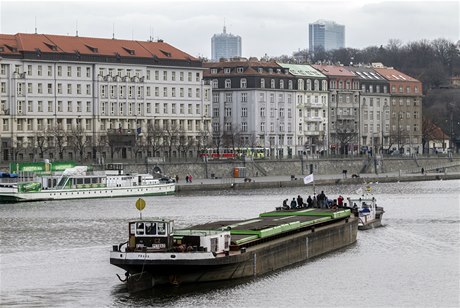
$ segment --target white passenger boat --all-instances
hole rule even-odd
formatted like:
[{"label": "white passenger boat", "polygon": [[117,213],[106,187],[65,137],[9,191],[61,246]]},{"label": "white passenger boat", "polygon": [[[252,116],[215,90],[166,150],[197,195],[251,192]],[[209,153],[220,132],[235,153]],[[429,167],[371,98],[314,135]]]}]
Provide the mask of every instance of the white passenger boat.
[{"label": "white passenger boat", "polygon": [[174,180],[162,179],[155,179],[151,174],[123,174],[120,172],[98,171],[88,172],[87,166],[77,166],[65,170],[61,175],[47,175],[36,177],[33,182],[0,183],[0,203],[51,200],[80,199],[137,196],[162,195],[173,194],[175,191],[175,184]]},{"label": "white passenger boat", "polygon": [[359,219],[358,226],[358,230],[364,230],[371,229],[382,226],[382,218],[384,211],[383,207],[378,207],[376,203],[376,199],[373,197],[369,197],[367,198],[348,198],[349,203],[356,215]]}]

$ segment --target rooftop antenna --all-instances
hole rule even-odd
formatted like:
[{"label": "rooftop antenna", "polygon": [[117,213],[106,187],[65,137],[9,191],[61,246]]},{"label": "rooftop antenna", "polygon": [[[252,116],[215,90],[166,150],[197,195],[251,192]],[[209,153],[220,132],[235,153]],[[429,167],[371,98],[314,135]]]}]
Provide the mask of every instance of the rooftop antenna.
[{"label": "rooftop antenna", "polygon": [[113,22],[113,31],[112,36],[113,34],[112,38],[114,41],[115,37],[115,27]]},{"label": "rooftop antenna", "polygon": [[78,20],[76,20],[76,37],[80,36],[78,34]]},{"label": "rooftop antenna", "polygon": [[150,32],[149,41],[152,42],[153,41],[152,28],[150,25]]},{"label": "rooftop antenna", "polygon": [[223,33],[226,34],[226,27],[225,23],[225,19],[224,17],[224,22]]},{"label": "rooftop antenna", "polygon": [[37,34],[37,19],[35,15],[35,34]]}]

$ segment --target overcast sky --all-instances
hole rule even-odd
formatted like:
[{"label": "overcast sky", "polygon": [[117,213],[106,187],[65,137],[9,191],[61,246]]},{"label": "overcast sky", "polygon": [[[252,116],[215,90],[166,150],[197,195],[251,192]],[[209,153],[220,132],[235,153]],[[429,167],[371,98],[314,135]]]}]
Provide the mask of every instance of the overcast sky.
[{"label": "overcast sky", "polygon": [[30,2],[0,0],[0,33],[8,34],[23,33],[33,33],[36,25],[39,33],[67,35],[75,35],[77,26],[79,35],[106,38],[111,38],[114,28],[115,38],[122,39],[148,40],[151,35],[156,39],[160,38],[174,46],[194,56],[211,57],[211,38],[214,34],[222,32],[225,18],[228,33],[242,36],[242,52],[244,57],[269,55],[269,56],[292,55],[293,51],[308,48],[308,24],[321,19],[332,20],[345,26],[346,47],[358,48],[386,45],[390,39],[399,39],[404,43],[425,39],[445,38],[453,42],[459,41],[460,25],[460,1],[378,1],[372,0],[324,1],[235,1],[214,0],[210,1],[184,1],[160,0],[140,1],[136,0],[122,1],[34,1]]}]

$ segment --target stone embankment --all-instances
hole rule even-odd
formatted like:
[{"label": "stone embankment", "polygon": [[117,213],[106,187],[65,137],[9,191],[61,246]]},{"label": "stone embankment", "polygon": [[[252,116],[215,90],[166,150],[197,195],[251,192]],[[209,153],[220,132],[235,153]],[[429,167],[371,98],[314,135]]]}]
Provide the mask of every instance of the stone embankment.
[{"label": "stone embankment", "polygon": [[[233,178],[207,179],[194,179],[192,183],[186,183],[185,180],[180,180],[175,190],[179,193],[184,193],[198,191],[227,190],[259,189],[266,188],[301,187],[305,187],[302,174],[299,176],[273,176],[259,177],[247,179]],[[460,179],[460,172],[454,173],[410,174],[393,174],[395,173],[375,175],[369,174],[364,174],[357,178],[345,177],[339,174],[333,175],[315,176],[314,183],[316,186],[337,185],[377,183],[403,182],[418,181],[449,180]],[[312,184],[307,185],[312,186]]]}]

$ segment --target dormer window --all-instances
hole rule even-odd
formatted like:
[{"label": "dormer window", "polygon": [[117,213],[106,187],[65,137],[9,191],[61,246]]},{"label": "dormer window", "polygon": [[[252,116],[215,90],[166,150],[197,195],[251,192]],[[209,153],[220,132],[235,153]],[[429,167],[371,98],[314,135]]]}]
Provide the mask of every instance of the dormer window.
[{"label": "dormer window", "polygon": [[135,54],[135,50],[124,47],[122,48],[127,52],[129,53],[127,54],[134,55]]},{"label": "dormer window", "polygon": [[231,69],[229,68],[224,68],[224,72],[225,74],[229,74],[231,71]]},{"label": "dormer window", "polygon": [[237,69],[237,73],[243,73],[243,67],[238,67]]},{"label": "dormer window", "polygon": [[258,68],[258,72],[260,73],[263,73],[263,68]]},{"label": "dormer window", "polygon": [[171,57],[171,53],[166,51],[160,50],[166,57]]},{"label": "dormer window", "polygon": [[273,73],[273,69],[271,68],[269,68],[269,73],[272,74]]},{"label": "dormer window", "polygon": [[212,70],[211,68],[211,74],[217,74],[217,69],[213,68]]},{"label": "dormer window", "polygon": [[98,53],[98,48],[90,46],[91,45],[85,45],[90,51],[94,53]]},{"label": "dormer window", "polygon": [[57,51],[57,46],[52,44],[46,43],[44,43],[49,49],[53,51]]}]

